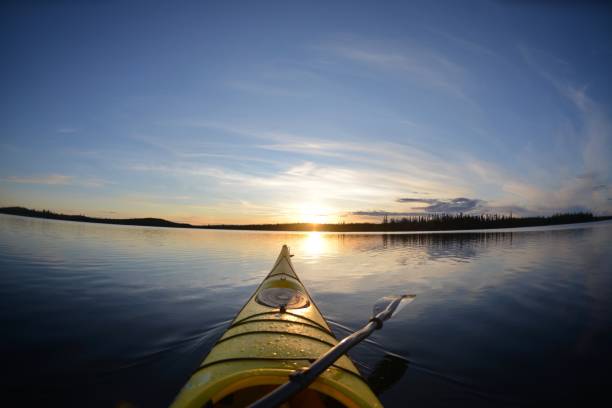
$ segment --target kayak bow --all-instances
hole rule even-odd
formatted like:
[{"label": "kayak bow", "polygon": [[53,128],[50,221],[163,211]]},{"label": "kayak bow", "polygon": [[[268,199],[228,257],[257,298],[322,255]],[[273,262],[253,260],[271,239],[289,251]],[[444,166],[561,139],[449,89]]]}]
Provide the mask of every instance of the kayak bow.
[{"label": "kayak bow", "polygon": [[[173,402],[172,407],[244,407],[259,399],[280,385],[289,381],[289,375],[296,370],[305,368],[338,343],[328,324],[302,284],[291,263],[289,249],[285,244],[272,270],[239,312],[227,330],[218,341]],[[305,390],[289,400],[283,407],[383,407],[348,356],[343,355]]]}]

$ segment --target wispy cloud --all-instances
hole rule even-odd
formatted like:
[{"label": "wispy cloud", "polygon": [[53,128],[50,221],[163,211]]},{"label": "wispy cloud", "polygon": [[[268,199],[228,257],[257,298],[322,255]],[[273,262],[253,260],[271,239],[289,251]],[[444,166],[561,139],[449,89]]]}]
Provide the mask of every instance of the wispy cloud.
[{"label": "wispy cloud", "polygon": [[379,43],[352,39],[350,40],[339,40],[327,43],[320,48],[336,57],[373,68],[383,70],[389,73],[396,73],[411,81],[416,85],[428,87],[448,92],[458,97],[467,99],[464,88],[466,71],[462,66],[453,61],[440,51],[412,43],[406,42],[393,48],[386,43]]},{"label": "wispy cloud", "polygon": [[8,176],[1,179],[12,183],[25,184],[52,185],[64,185],[69,184],[75,179],[71,176],[56,174],[48,174],[50,175],[36,176]]},{"label": "wispy cloud", "polygon": [[12,183],[21,184],[44,185],[55,185],[60,186],[73,185],[85,187],[96,188],[103,187],[114,183],[110,181],[98,178],[84,178],[60,174],[47,174],[49,175],[33,176],[9,176],[1,178],[1,180]]},{"label": "wispy cloud", "polygon": [[[406,145],[359,141],[342,142],[272,131],[256,131],[259,140],[265,139],[274,143],[254,144],[253,158],[270,156],[266,151],[282,151],[289,154],[282,155],[283,161],[277,162],[274,167],[266,170],[240,171],[233,167],[190,162],[163,164],[133,164],[128,167],[134,171],[152,171],[181,176],[204,177],[221,184],[234,184],[271,190],[289,189],[293,195],[311,195],[323,200],[343,200],[347,204],[371,200],[382,201],[391,200],[403,191],[426,191],[432,193],[455,190],[459,193],[469,193],[465,188],[466,183],[450,174],[459,174],[457,166],[434,155]],[[448,188],[449,180],[455,187]]]},{"label": "wispy cloud", "polygon": [[457,170],[456,163],[449,162],[439,155],[427,152],[410,145],[390,142],[346,141],[334,141],[321,139],[291,136],[293,138],[281,143],[266,145],[259,145],[260,148],[298,154],[341,159],[345,163],[350,162],[352,166],[368,167],[371,172],[374,168],[389,170],[390,177],[397,177],[409,180],[419,175],[424,179],[441,183],[450,179],[454,179],[452,171]]},{"label": "wispy cloud", "polygon": [[104,179],[98,178],[79,178],[74,181],[75,184],[86,187],[95,188],[99,188],[114,184],[116,184],[115,182]]},{"label": "wispy cloud", "polygon": [[294,88],[284,87],[278,84],[273,84],[261,81],[245,80],[233,80],[227,82],[226,85],[233,90],[267,96],[282,97],[307,97],[312,95],[304,90],[298,90]]},{"label": "wispy cloud", "polygon": [[56,132],[62,134],[70,134],[78,132],[78,129],[71,127],[63,127],[57,129]]},{"label": "wispy cloud", "polygon": [[[229,142],[218,142],[206,141],[206,134],[198,138],[167,138],[144,135],[135,135],[131,136],[132,139],[149,146],[162,151],[166,154],[165,159],[180,163],[201,162],[207,159],[222,159],[227,161],[244,163],[249,162],[272,164],[278,164],[278,160],[246,154],[243,152],[250,147],[247,143],[240,144]],[[125,162],[132,162],[138,158],[131,157]],[[207,128],[203,124],[197,127]],[[241,153],[234,153],[236,151]]]},{"label": "wispy cloud", "polygon": [[485,46],[481,43],[467,38],[438,29],[428,28],[428,31],[440,36],[461,49],[480,56],[490,57],[498,59],[502,58],[500,54]]},{"label": "wispy cloud", "polygon": [[[548,81],[557,92],[573,107],[579,126],[570,130],[572,139],[580,142],[578,151],[582,159],[582,168],[581,172],[563,180],[558,188],[545,195],[533,185],[510,184],[505,186],[504,190],[527,197],[532,202],[549,203],[560,206],[582,206],[601,212],[612,211],[608,199],[611,195],[612,169],[610,161],[612,154],[612,120],[605,110],[588,95],[588,85],[576,85],[561,76],[552,74],[550,66],[563,65],[567,62],[547,53],[520,45],[519,50],[524,60],[535,72]],[[545,61],[553,62],[546,65]]]}]

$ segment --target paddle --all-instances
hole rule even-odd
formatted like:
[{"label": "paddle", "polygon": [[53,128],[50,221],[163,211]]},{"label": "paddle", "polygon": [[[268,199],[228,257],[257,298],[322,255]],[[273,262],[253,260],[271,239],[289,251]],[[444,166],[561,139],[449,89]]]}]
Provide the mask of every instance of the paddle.
[{"label": "paddle", "polygon": [[414,300],[415,295],[404,295],[400,296],[386,296],[378,300],[373,307],[373,316],[365,326],[342,340],[335,346],[305,369],[296,371],[289,376],[289,382],[280,386],[270,393],[249,406],[249,408],[267,408],[276,407],[289,399],[296,394],[310,385],[322,373],[334,363],[339,358],[354,346],[366,338],[374,331],[382,328],[383,322],[389,319],[399,312],[404,306]]}]

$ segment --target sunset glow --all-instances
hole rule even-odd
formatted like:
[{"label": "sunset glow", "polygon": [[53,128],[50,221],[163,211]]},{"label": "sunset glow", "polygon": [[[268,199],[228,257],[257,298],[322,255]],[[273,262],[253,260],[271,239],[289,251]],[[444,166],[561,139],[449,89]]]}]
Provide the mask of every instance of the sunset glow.
[{"label": "sunset glow", "polygon": [[331,223],[336,221],[337,216],[337,212],[328,207],[325,207],[317,203],[310,202],[300,205],[298,209],[297,217],[300,222],[315,224]]}]

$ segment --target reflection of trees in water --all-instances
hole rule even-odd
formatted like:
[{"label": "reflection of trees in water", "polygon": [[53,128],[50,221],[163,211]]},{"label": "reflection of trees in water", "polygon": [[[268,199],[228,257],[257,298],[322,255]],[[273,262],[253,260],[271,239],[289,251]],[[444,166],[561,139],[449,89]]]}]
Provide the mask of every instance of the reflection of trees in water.
[{"label": "reflection of trees in water", "polygon": [[430,234],[387,234],[380,236],[383,249],[391,249],[401,247],[407,247],[425,250],[430,257],[434,258],[452,258],[469,259],[478,256],[480,252],[492,246],[502,246],[507,247],[513,245],[514,233],[510,232],[492,232],[494,233]]},{"label": "reflection of trees in water", "polygon": [[452,258],[469,259],[477,256],[484,251],[491,248],[506,248],[527,245],[531,243],[554,240],[556,247],[565,247],[564,243],[571,244],[577,239],[583,239],[593,234],[593,228],[576,228],[571,229],[528,231],[469,233],[417,234],[390,234],[380,235],[378,244],[384,249],[408,248],[425,250],[431,258]]},{"label": "reflection of trees in water", "polygon": [[491,247],[510,247],[516,239],[521,239],[522,234],[513,232],[493,232],[489,233],[470,233],[398,234],[348,234],[326,235],[328,245],[334,240],[337,247],[347,248],[353,251],[362,252],[381,252],[397,250],[417,251],[425,253],[434,258],[444,258],[467,259],[475,257],[484,250]]}]

